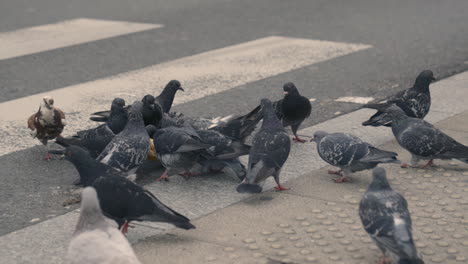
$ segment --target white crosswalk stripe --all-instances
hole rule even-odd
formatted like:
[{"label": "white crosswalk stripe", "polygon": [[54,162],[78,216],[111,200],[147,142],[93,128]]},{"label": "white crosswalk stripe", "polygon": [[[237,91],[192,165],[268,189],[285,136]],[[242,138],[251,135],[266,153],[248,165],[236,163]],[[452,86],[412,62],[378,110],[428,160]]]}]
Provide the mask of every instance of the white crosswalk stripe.
[{"label": "white crosswalk stripe", "polygon": [[[36,140],[31,139],[25,124],[27,117],[37,110],[38,105],[44,95],[49,94],[55,98],[55,104],[66,112],[68,122],[64,135],[68,135],[75,131],[94,125],[88,120],[89,114],[95,111],[108,108],[111,100],[116,96],[122,97],[130,103],[135,100],[139,100],[145,93],[158,94],[163,85],[172,79],[179,79],[186,91],[176,96],[175,104],[186,103],[207,96],[226,91],[235,87],[310,65],[369,48],[370,45],[344,43],[306,39],[272,36],[244,43],[210,51],[106,78],[67,87],[6,102],[0,104],[0,113],[9,113],[0,115],[3,135],[0,139],[0,155],[2,155],[38,144]],[[22,137],[21,141],[15,140]]]},{"label": "white crosswalk stripe", "polygon": [[163,27],[163,25],[157,24],[151,24],[137,23],[118,21],[103,20],[84,18],[77,18],[79,19],[68,20],[56,23],[32,27],[9,32],[0,33],[0,60],[8,59],[20,56],[42,52],[50,50],[84,43],[123,35]]}]

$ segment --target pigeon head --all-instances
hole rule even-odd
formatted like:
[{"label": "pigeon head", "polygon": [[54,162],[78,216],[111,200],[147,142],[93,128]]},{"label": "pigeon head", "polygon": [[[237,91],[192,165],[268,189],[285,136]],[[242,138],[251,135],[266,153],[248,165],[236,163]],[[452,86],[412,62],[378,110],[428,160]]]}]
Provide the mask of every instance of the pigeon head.
[{"label": "pigeon head", "polygon": [[50,96],[44,96],[43,99],[42,106],[46,107],[48,109],[52,109],[54,104],[54,99]]},{"label": "pigeon head", "polygon": [[391,189],[391,188],[386,176],[386,172],[384,168],[378,167],[377,167],[373,169],[373,179],[368,189],[372,191],[379,190]]},{"label": "pigeon head", "polygon": [[416,79],[414,86],[415,88],[424,89],[428,89],[430,83],[436,80],[432,71],[430,70],[425,70],[421,72]]},{"label": "pigeon head", "polygon": [[117,97],[112,101],[112,105],[114,106],[115,104],[115,106],[124,107],[125,105],[125,100],[121,98]]},{"label": "pigeon head", "polygon": [[299,94],[299,93],[296,87],[292,82],[287,82],[289,83],[285,83],[283,86],[284,95],[286,96],[291,95],[295,95]]},{"label": "pigeon head", "polygon": [[145,95],[142,99],[142,103],[147,106],[148,105],[153,105],[155,103],[155,99],[154,96],[153,96],[149,94]]},{"label": "pigeon head", "polygon": [[312,141],[317,143],[321,141],[320,140],[324,137],[328,135],[328,133],[324,131],[316,131],[313,136],[313,138],[309,141],[313,142]]},{"label": "pigeon head", "polygon": [[142,110],[143,108],[143,103],[139,101],[135,101],[132,105],[129,111],[128,116],[128,120],[131,121],[139,121],[143,122]]},{"label": "pigeon head", "polygon": [[148,125],[145,127],[147,132],[151,139],[152,137],[153,139],[153,136],[158,129],[157,130],[156,126],[149,124],[151,125]]},{"label": "pigeon head", "polygon": [[181,87],[181,83],[177,80],[172,80],[166,85],[165,90],[170,90],[174,92],[178,91],[179,90],[183,91],[185,90]]},{"label": "pigeon head", "polygon": [[263,117],[263,121],[262,128],[278,128],[283,129],[282,123],[279,120],[274,110],[272,102],[268,99],[264,98],[265,99],[261,99],[261,106]]},{"label": "pigeon head", "polygon": [[[68,146],[67,146],[63,153],[64,158],[76,165],[80,165],[87,166],[87,161],[92,160],[94,160],[90,155],[88,151],[78,146],[72,145]],[[57,152],[53,153],[57,155]]]},{"label": "pigeon head", "polygon": [[81,196],[81,202],[80,215],[75,231],[74,235],[78,234],[81,232],[88,230],[92,230],[101,227],[106,227],[107,225],[100,206],[96,190],[92,187],[87,187],[82,190]]}]

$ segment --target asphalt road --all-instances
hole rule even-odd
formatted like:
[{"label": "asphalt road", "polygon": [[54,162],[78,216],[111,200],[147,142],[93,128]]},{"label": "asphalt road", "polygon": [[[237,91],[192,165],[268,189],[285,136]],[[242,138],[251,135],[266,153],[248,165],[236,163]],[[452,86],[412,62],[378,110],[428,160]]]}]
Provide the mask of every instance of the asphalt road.
[{"label": "asphalt road", "polygon": [[[313,114],[303,128],[358,108],[359,104],[334,102],[336,98],[343,96],[357,96],[383,98],[412,84],[417,74],[424,69],[432,69],[437,78],[443,78],[468,69],[468,0],[439,1],[435,0],[395,1],[373,0],[339,1],[279,0],[238,1],[216,0],[137,0],[133,1],[115,0],[69,0],[0,1],[0,32],[9,31],[82,17],[159,24],[164,24],[164,28],[135,33],[4,60],[0,60],[0,102],[7,101],[80,83],[90,81],[208,51],[273,35],[372,45],[372,48],[253,82],[190,102],[176,106],[175,110],[193,115],[216,116],[242,112],[256,105],[261,97],[280,99],[282,83],[293,81],[305,96],[317,99],[313,104]],[[0,156],[0,177],[3,181],[0,187],[0,222],[0,235],[5,234],[71,210],[62,206],[61,202],[69,198],[73,189],[71,185],[77,174],[67,162],[56,161],[46,162],[39,160],[44,149],[35,147]],[[143,182],[147,182],[162,172],[154,171],[149,178],[144,172]]]}]

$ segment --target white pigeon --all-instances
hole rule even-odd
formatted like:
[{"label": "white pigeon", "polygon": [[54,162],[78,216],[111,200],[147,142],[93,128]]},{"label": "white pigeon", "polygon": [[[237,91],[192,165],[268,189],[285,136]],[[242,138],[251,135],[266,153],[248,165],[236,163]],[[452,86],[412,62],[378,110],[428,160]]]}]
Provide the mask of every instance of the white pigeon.
[{"label": "white pigeon", "polygon": [[127,240],[121,232],[114,226],[107,222],[101,210],[95,189],[92,187],[87,187],[82,191],[81,213],[72,239],[68,248],[67,257],[68,263],[73,264],[141,264]]}]

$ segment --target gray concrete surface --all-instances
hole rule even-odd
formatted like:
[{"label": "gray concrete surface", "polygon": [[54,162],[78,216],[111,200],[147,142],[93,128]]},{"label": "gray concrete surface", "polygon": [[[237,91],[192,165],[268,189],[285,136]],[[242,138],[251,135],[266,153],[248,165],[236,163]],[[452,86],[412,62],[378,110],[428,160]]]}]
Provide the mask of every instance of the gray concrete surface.
[{"label": "gray concrete surface", "polygon": [[[162,171],[153,171],[153,167],[147,167],[145,174],[150,173],[151,177],[143,179],[147,188],[154,193],[165,203],[193,219],[201,218],[202,223],[205,215],[218,212],[229,205],[245,199],[249,195],[242,195],[235,192],[237,181],[228,175],[215,174],[191,179],[186,181],[180,177],[173,177],[170,182],[151,183]],[[324,201],[354,205],[362,192],[368,184],[368,178],[356,175],[352,184],[334,184],[329,176],[324,173],[324,169],[316,170],[325,166],[316,153],[315,146],[312,142],[305,144],[294,144],[290,157],[284,168],[281,178],[285,185],[293,188],[284,195],[294,195]],[[78,215],[75,211],[22,229],[0,237],[0,255],[7,256],[4,260],[8,263],[62,263],[62,258]],[[435,84],[432,91],[434,98],[434,110],[426,118],[431,122],[443,122],[437,125],[462,142],[468,143],[465,133],[467,129],[465,120],[468,109],[468,105],[458,98],[466,91],[466,84],[468,80],[468,72],[441,81]],[[304,129],[299,133],[311,135],[315,130],[340,131],[352,133],[373,144],[380,145],[392,139],[391,131],[386,128],[366,128],[359,125],[361,121],[366,119],[373,111],[363,109],[333,119],[309,128]],[[159,241],[159,234],[171,228],[171,226],[147,223],[136,224],[136,228],[130,230],[128,239],[139,246],[142,241]],[[182,248],[166,253],[173,254],[187,245],[186,241],[181,244]],[[274,186],[273,181],[267,181],[266,190]],[[402,154],[403,159],[407,158],[405,152],[400,149],[395,149]],[[229,223],[226,219],[224,230],[229,230]],[[183,236],[191,235],[193,231],[183,232]],[[169,238],[170,241],[180,241],[181,238]],[[198,228],[194,233],[202,236]],[[143,255],[153,253],[142,250]],[[69,181],[72,181],[75,175],[70,175]],[[272,198],[278,194],[269,192]],[[391,149],[396,148],[391,144],[387,148]],[[11,201],[11,206],[16,205]],[[258,216],[263,218],[263,213]],[[463,224],[460,220],[457,224]],[[60,207],[60,203],[55,206]]]},{"label": "gray concrete surface", "polygon": [[[195,221],[197,229],[192,232],[175,230],[148,238],[133,246],[142,263],[154,263],[156,259],[169,264],[176,263],[351,263],[375,263],[381,254],[363,229],[358,214],[358,204],[371,180],[370,172],[360,172],[353,175],[351,183],[336,184],[327,172],[330,167],[325,167],[305,174],[284,184],[292,189],[280,193],[271,191],[256,195],[223,209],[214,212]],[[413,221],[413,231],[416,244],[426,263],[466,263],[468,257],[466,250],[468,246],[468,165],[454,161],[437,161],[438,167],[426,169],[402,169],[397,165],[385,165],[392,187],[405,196],[408,202]],[[447,133],[464,144],[468,144],[468,110],[460,114],[435,124]],[[407,160],[411,157],[394,140],[380,147],[387,150],[399,152],[401,160]]]}]

